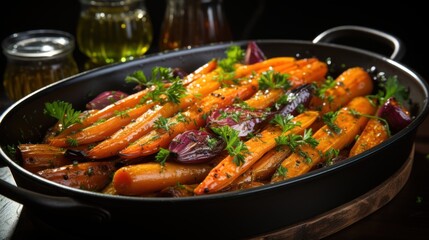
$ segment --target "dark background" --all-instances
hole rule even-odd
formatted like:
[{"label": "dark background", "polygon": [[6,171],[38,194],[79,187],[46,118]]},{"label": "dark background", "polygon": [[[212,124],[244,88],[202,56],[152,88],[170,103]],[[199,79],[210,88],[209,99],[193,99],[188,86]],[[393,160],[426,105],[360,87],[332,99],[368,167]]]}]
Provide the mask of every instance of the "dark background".
[{"label": "dark background", "polygon": [[[428,29],[424,23],[427,19],[427,12],[423,6],[409,1],[393,1],[377,3],[368,1],[304,1],[256,0],[225,0],[223,3],[225,12],[233,33],[233,40],[254,39],[294,39],[310,41],[320,33],[329,28],[341,25],[358,25],[370,27],[387,32],[401,39],[406,47],[406,55],[400,62],[420,74],[426,79],[429,79],[429,69],[427,65],[428,48],[426,44],[427,40],[423,36]],[[1,32],[0,38],[4,39],[12,33],[36,29],[56,29],[66,31],[76,36],[76,26],[80,8],[79,0],[43,0],[33,1],[15,0],[8,2],[9,7],[3,7],[0,16]],[[165,0],[145,0],[154,28],[154,40],[148,54],[156,52],[158,47],[159,32],[165,9]],[[0,64],[0,72],[3,77],[6,60],[2,53]],[[78,61],[84,58],[76,46],[74,56]],[[365,45],[372,51],[379,51],[378,45]],[[382,54],[390,54],[384,50]]]}]

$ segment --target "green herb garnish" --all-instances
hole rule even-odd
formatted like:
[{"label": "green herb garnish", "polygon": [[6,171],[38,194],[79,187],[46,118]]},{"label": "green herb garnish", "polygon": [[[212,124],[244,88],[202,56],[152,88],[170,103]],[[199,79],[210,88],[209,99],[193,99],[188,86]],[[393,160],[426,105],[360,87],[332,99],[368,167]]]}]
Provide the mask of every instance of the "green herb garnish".
[{"label": "green herb garnish", "polygon": [[71,104],[63,101],[58,100],[51,103],[45,103],[45,106],[44,113],[49,115],[55,118],[60,122],[62,131],[64,129],[75,123],[79,123],[80,121],[80,116],[81,112],[73,109]]},{"label": "green herb garnish", "polygon": [[288,90],[291,86],[291,84],[289,80],[289,75],[287,74],[283,74],[276,72],[273,70],[269,70],[262,73],[258,81],[259,85],[259,89],[263,90],[270,89],[283,89]]},{"label": "green herb garnish", "polygon": [[224,72],[232,72],[235,70],[234,65],[234,64],[238,63],[244,59],[245,54],[244,50],[239,47],[240,46],[232,45],[225,52],[227,57],[222,59],[218,61],[218,65],[222,68]]},{"label": "green herb garnish", "polygon": [[169,156],[170,152],[169,150],[164,148],[160,148],[159,152],[157,153],[155,157],[155,161],[161,164],[161,166],[164,166]]},{"label": "green herb garnish", "polygon": [[225,149],[228,151],[229,155],[233,157],[233,162],[238,166],[242,165],[244,162],[244,155],[249,153],[247,147],[244,142],[240,140],[239,135],[239,131],[235,130],[229,126],[224,126],[216,128],[211,128],[214,132],[222,138],[226,144],[226,145]]},{"label": "green herb garnish", "polygon": [[330,129],[337,134],[341,133],[342,130],[341,129],[336,123],[335,125],[335,121],[338,115],[339,111],[334,112],[330,111],[332,112],[328,112],[323,115],[322,118],[323,121],[329,128]]},{"label": "green herb garnish", "polygon": [[276,125],[280,127],[282,130],[282,132],[285,132],[290,130],[296,126],[300,126],[300,123],[298,122],[294,122],[291,120],[295,117],[292,116],[294,115],[288,114],[285,116],[284,116],[280,114],[276,114],[271,121],[271,123]]}]

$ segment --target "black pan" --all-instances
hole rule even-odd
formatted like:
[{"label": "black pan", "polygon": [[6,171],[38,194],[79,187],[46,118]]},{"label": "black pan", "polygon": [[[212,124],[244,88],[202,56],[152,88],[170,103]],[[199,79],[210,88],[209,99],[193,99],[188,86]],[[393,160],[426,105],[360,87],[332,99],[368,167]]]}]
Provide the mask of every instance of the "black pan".
[{"label": "black pan", "polygon": [[[401,83],[410,88],[413,102],[418,106],[413,122],[384,143],[360,155],[348,159],[333,166],[313,171],[302,176],[282,182],[246,190],[194,197],[174,198],[150,198],[106,195],[67,187],[48,181],[25,170],[6,155],[7,147],[18,143],[39,142],[46,131],[55,122],[43,114],[44,103],[59,100],[70,102],[77,109],[82,109],[94,94],[107,90],[117,89],[131,92],[131,86],[125,84],[124,77],[134,71],[142,69],[148,74],[154,66],[181,67],[190,72],[214,57],[223,57],[227,47],[234,44],[246,47],[247,41],[219,44],[153,55],[129,62],[105,67],[82,73],[53,84],[37,91],[20,100],[7,109],[0,118],[1,146],[1,158],[10,168],[18,187],[0,180],[1,194],[20,203],[47,223],[77,236],[95,236],[124,237],[133,235],[141,237],[210,238],[248,238],[275,231],[316,216],[348,202],[366,193],[387,179],[404,165],[412,150],[416,130],[428,113],[428,85],[419,75],[409,68],[391,59],[400,57],[403,53],[400,41],[391,35],[371,29],[352,26],[347,26],[328,30],[317,37],[314,42],[287,40],[255,40],[267,57],[282,56],[315,56],[322,60],[330,58],[333,63],[332,68],[339,70],[344,67],[361,66],[368,69],[374,66],[388,75],[397,75]],[[354,32],[386,42],[394,48],[391,58],[387,58],[375,53],[345,46],[318,42],[345,34],[353,37]]]}]

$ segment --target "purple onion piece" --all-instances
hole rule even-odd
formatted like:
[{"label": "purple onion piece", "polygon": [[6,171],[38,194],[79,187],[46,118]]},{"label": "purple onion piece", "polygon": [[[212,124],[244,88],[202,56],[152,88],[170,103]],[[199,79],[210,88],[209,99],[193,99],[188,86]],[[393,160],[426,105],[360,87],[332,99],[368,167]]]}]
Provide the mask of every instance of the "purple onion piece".
[{"label": "purple onion piece", "polygon": [[169,151],[175,155],[175,160],[182,163],[200,163],[210,161],[212,157],[217,155],[224,149],[225,145],[223,141],[217,138],[213,135],[203,130],[189,130],[178,135],[172,140],[169,146]]},{"label": "purple onion piece", "polygon": [[310,100],[313,96],[313,92],[312,88],[310,84],[304,84],[286,93],[287,98],[287,102],[279,107],[278,109],[280,109],[275,113],[285,116],[289,114],[293,115],[294,116],[298,114],[298,106],[302,105],[304,108],[308,107]]},{"label": "purple onion piece", "polygon": [[184,77],[188,75],[188,73],[181,68],[177,67],[172,69],[172,73],[174,77],[179,77],[181,79],[185,78]]},{"label": "purple onion piece", "polygon": [[125,93],[120,91],[106,91],[101,93],[92,100],[91,101],[87,103],[86,107],[88,110],[97,109],[101,109],[115,102],[128,96],[129,95]]},{"label": "purple onion piece", "polygon": [[229,106],[224,108],[213,111],[206,119],[207,127],[212,128],[216,128],[224,126],[229,126],[235,130],[239,132],[239,137],[245,137],[250,133],[254,132],[259,129],[264,121],[267,117],[267,112],[263,110],[250,110],[235,106]]},{"label": "purple onion piece", "polygon": [[266,58],[263,52],[256,43],[255,41],[250,41],[248,43],[245,55],[245,64],[252,64],[260,62],[266,60]]},{"label": "purple onion piece", "polygon": [[412,120],[409,112],[393,97],[390,97],[378,110],[377,115],[382,118],[386,120],[389,125],[390,131],[393,133],[395,133],[406,127],[407,125],[411,123]]}]

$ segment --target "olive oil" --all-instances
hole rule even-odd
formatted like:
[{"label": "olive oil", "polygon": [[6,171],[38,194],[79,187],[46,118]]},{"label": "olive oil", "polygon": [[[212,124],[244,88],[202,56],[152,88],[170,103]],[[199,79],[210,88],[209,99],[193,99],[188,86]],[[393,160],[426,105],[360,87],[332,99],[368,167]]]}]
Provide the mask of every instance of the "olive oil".
[{"label": "olive oil", "polygon": [[80,51],[89,57],[94,64],[105,64],[128,61],[142,56],[148,51],[153,39],[153,32],[151,20],[149,15],[142,0],[102,1],[95,1],[81,0],[82,8],[77,27],[77,41]]}]

